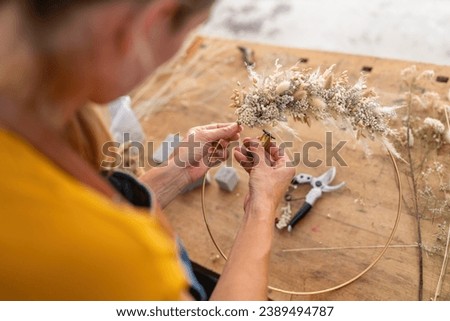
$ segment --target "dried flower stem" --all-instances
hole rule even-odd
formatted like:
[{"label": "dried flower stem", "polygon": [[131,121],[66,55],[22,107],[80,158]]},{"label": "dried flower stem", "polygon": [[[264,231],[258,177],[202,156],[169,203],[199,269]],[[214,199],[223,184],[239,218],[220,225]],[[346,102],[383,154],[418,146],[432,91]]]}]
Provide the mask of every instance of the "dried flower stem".
[{"label": "dried flower stem", "polygon": [[438,282],[434,298],[434,301],[436,301],[439,296],[441,292],[443,281],[448,264],[449,245],[450,243],[450,226],[449,224],[449,229],[447,235],[447,240],[445,249],[445,253],[442,266],[441,271]]},{"label": "dried flower stem", "polygon": [[[432,84],[430,80],[434,79],[433,72],[427,71],[421,73],[413,66],[402,71],[402,81],[408,88],[405,105],[407,109],[407,115],[402,133],[406,138],[401,143],[409,158],[409,171],[411,179],[413,198],[411,214],[416,217],[417,225],[417,235],[420,247],[418,249],[419,281],[419,301],[423,296],[423,266],[424,254],[428,252],[427,247],[422,242],[422,220],[427,218],[425,211],[432,213],[431,220],[433,224],[436,215],[442,216],[447,214],[448,199],[447,194],[448,188],[443,175],[443,165],[435,160],[434,167],[430,167],[430,153],[439,150],[445,142],[450,143],[450,129],[448,118],[448,107],[444,105],[439,94],[426,89]],[[433,188],[434,184],[428,184],[427,178],[430,173],[436,173],[439,180],[439,190],[443,192],[445,198],[441,201]],[[410,139],[415,137],[420,140],[422,149],[421,153],[413,154],[411,150],[412,144]],[[441,112],[445,112],[446,124],[441,119]],[[443,237],[436,240],[445,240],[446,227]],[[423,156],[414,163],[413,159],[418,157]],[[441,283],[436,292],[440,292]],[[445,250],[441,246],[439,251]],[[433,249],[437,249],[436,245]]]},{"label": "dried flower stem", "polygon": [[450,108],[446,107],[445,106],[444,111],[445,112],[447,127],[449,131],[450,129],[450,123],[448,113],[448,109]]},{"label": "dried flower stem", "polygon": [[450,107],[450,106],[445,106],[444,109],[446,120],[447,125],[447,129],[444,135],[444,139],[449,145],[450,143],[450,123],[448,114],[448,110]]},{"label": "dried flower stem", "polygon": [[[414,202],[414,208],[417,225],[418,245],[419,243],[418,251],[419,275],[419,279],[418,300],[422,302],[423,296],[423,257],[422,246],[421,223],[421,216],[419,210],[418,196],[417,187],[417,182],[413,166],[413,162],[411,150],[411,146],[407,145],[408,158],[410,169],[411,178],[413,186]],[[414,83],[413,79],[409,85],[409,91],[410,93],[407,104],[407,141],[411,140],[410,139],[411,131],[411,123],[412,95]]]},{"label": "dried flower stem", "polygon": [[[301,252],[320,251],[330,251],[337,250],[358,249],[376,249],[383,248],[386,246],[384,245],[374,245],[372,246],[355,246],[339,247],[335,247],[309,248],[287,249],[282,250],[282,252]],[[398,244],[396,245],[390,245],[389,248],[416,248],[420,246],[417,244],[404,245],[402,244]]]}]

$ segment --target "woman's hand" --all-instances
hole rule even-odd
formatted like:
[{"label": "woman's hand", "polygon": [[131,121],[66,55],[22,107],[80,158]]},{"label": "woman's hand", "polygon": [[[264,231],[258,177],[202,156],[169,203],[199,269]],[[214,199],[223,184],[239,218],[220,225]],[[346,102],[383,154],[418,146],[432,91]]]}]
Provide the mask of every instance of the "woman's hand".
[{"label": "woman's hand", "polygon": [[[195,127],[189,130],[188,136],[176,149],[172,158],[165,164],[152,169],[140,177],[140,180],[149,186],[156,196],[162,208],[166,206],[181,192],[185,189],[187,185],[196,181],[204,176],[210,167],[216,165],[227,158],[227,149],[231,141],[238,140],[243,128],[235,123],[226,123],[224,124],[217,124]],[[214,155],[211,154],[215,151]]]},{"label": "woman's hand", "polygon": [[[258,209],[262,207],[266,208],[265,212],[267,215],[267,208],[274,216],[279,203],[286,191],[291,181],[295,174],[295,169],[288,164],[289,160],[284,154],[275,144],[271,143],[267,151],[264,149],[259,140],[255,139],[246,138],[243,145],[235,150],[234,154],[236,159],[249,174],[249,192],[245,200],[244,207],[246,213],[251,212],[251,209]],[[262,211],[256,210],[257,213]]]},{"label": "woman's hand", "polygon": [[267,294],[270,253],[272,246],[274,231],[274,224],[276,209],[280,200],[295,174],[294,168],[288,166],[288,160],[281,150],[271,143],[268,153],[257,139],[245,139],[243,146],[234,150],[235,159],[246,169],[250,176],[249,187],[249,192],[246,198],[244,206],[245,210],[244,221],[238,232],[227,262],[211,298],[213,300],[267,300]]},{"label": "woman's hand", "polygon": [[173,161],[184,170],[188,183],[194,182],[203,177],[210,168],[227,159],[228,155],[228,147],[231,142],[239,139],[243,127],[235,123],[222,123],[196,127],[189,129],[188,136],[179,146],[175,151]]}]

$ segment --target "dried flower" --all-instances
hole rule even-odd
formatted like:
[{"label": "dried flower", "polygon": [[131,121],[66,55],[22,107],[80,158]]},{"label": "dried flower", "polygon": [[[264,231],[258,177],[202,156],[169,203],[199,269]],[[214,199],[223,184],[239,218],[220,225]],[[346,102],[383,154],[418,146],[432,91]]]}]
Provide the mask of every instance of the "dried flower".
[{"label": "dried flower", "polygon": [[309,124],[311,119],[322,120],[334,118],[342,121],[350,125],[356,133],[357,137],[369,137],[373,139],[377,136],[385,137],[394,133],[388,125],[388,121],[395,116],[395,108],[381,106],[372,90],[368,90],[363,77],[354,85],[349,84],[346,71],[337,76],[333,74],[334,65],[323,73],[319,70],[313,71],[306,69],[299,71],[298,65],[284,71],[277,61],[275,71],[272,75],[265,77],[256,73],[252,68],[248,68],[250,79],[253,85],[246,91],[242,90],[239,96],[243,99],[237,99],[237,91],[232,97],[232,104],[236,109],[239,123],[251,127],[258,127],[275,126],[280,122],[285,122],[290,115],[294,120]]},{"label": "dried flower", "polygon": [[415,81],[417,77],[417,67],[414,65],[411,66],[401,71],[401,79],[408,85],[412,85]]},{"label": "dried flower", "polygon": [[407,136],[408,138],[408,145],[409,147],[413,147],[414,145],[414,136],[412,131],[410,127],[408,130],[409,131]]},{"label": "dried flower", "polygon": [[292,212],[290,202],[287,202],[286,206],[281,208],[281,214],[276,224],[276,227],[281,230],[289,225],[289,223],[291,220],[292,216]]},{"label": "dried flower", "polygon": [[441,98],[439,94],[435,92],[425,92],[422,97],[426,104],[428,109],[440,110],[441,101]]},{"label": "dried flower", "polygon": [[450,144],[450,129],[447,129],[444,135],[444,139],[447,144]]},{"label": "dried flower", "polygon": [[439,174],[443,174],[444,172],[444,165],[441,163],[436,161],[432,164],[434,165],[434,170]]},{"label": "dried flower", "polygon": [[[409,163],[409,168],[416,191],[412,191],[416,201],[417,210],[414,214],[431,221],[448,219],[450,212],[450,183],[448,175],[446,153],[438,153],[444,142],[450,143],[450,126],[448,118],[449,110],[440,95],[429,90],[436,87],[433,80],[435,74],[430,71],[421,72],[414,66],[402,71],[403,83],[408,86],[404,99],[407,113],[402,122],[404,126],[399,129],[399,133],[396,137],[396,142],[405,147],[404,151],[411,147],[411,142],[407,140],[413,138],[420,147],[418,151],[410,154]],[[447,229],[441,225],[437,225],[440,230],[434,246],[427,246],[422,240],[421,242],[425,250],[435,254],[444,252],[444,247],[442,246],[443,236]],[[444,112],[446,121],[445,126],[441,118]],[[447,98],[450,102],[450,91]],[[420,156],[420,159],[415,158]]]},{"label": "dried flower", "polygon": [[435,74],[436,73],[432,70],[425,70],[417,77],[417,81],[430,81],[434,78]]},{"label": "dried flower", "polygon": [[288,91],[291,85],[291,82],[287,80],[282,82],[277,86],[275,93],[276,92],[277,95],[279,95],[283,94]]},{"label": "dried flower", "polygon": [[445,127],[443,123],[437,119],[429,117],[428,117],[424,120],[424,124],[429,127],[433,129],[435,133],[439,134],[443,134],[445,130]]}]

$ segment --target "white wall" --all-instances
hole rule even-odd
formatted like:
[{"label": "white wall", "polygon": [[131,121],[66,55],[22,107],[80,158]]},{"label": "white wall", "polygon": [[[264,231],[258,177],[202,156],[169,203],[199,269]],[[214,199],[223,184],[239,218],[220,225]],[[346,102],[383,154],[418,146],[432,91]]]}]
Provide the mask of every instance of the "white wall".
[{"label": "white wall", "polygon": [[313,0],[218,0],[210,21],[202,31],[207,35],[248,40],[286,46],[350,53],[450,65],[450,0]]}]

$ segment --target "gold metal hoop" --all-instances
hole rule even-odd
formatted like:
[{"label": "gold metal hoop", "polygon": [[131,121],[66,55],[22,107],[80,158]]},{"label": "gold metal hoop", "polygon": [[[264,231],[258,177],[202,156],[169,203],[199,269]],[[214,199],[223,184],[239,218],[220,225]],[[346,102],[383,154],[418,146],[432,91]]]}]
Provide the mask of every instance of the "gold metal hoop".
[{"label": "gold metal hoop", "polygon": [[[398,198],[397,213],[395,222],[390,235],[384,247],[377,257],[370,263],[366,269],[347,281],[333,287],[315,291],[304,292],[294,291],[290,291],[279,288],[268,286],[269,289],[275,291],[285,294],[294,295],[313,295],[327,293],[344,287],[356,281],[368,272],[375,266],[385,253],[389,247],[392,241],[398,226],[400,220],[401,212],[402,188],[399,169],[396,160],[388,148],[387,150],[394,167],[395,171],[398,189]],[[227,261],[228,259],[226,255],[217,243],[211,231],[206,212],[205,203],[206,174],[203,181],[201,197],[202,211],[204,221],[210,237],[215,247],[222,257]]]}]

